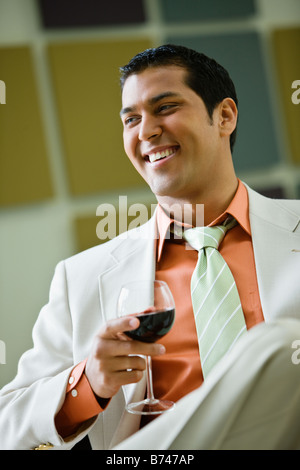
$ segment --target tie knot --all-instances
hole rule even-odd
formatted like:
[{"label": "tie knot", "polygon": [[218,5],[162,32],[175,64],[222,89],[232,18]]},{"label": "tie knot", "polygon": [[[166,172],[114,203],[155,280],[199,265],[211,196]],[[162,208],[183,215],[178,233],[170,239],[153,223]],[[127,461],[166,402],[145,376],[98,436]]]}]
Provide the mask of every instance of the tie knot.
[{"label": "tie knot", "polygon": [[185,240],[195,249],[199,251],[204,248],[211,247],[217,250],[227,231],[237,224],[236,219],[227,219],[223,225],[208,227],[198,227],[184,231],[184,236]]}]

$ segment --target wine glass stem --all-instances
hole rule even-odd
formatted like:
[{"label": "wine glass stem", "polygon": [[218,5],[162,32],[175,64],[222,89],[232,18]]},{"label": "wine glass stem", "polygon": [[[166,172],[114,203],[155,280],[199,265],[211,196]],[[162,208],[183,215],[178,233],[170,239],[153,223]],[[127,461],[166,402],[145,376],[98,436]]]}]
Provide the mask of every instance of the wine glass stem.
[{"label": "wine glass stem", "polygon": [[146,363],[147,383],[147,401],[153,402],[155,399],[153,391],[152,369],[152,363],[151,356],[146,356]]}]

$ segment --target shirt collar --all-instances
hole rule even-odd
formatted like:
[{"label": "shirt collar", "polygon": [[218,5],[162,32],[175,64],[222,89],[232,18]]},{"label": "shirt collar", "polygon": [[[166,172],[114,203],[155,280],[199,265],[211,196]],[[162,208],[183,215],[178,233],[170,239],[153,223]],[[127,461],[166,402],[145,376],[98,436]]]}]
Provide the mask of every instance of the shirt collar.
[{"label": "shirt collar", "polygon": [[[251,233],[249,217],[249,209],[248,194],[245,185],[238,179],[238,187],[234,196],[227,209],[209,225],[211,226],[221,224],[230,215],[236,219],[239,224],[250,237]],[[168,215],[163,209],[160,204],[158,204],[157,213],[157,222],[159,238],[157,248],[157,261],[160,261],[165,240],[168,236],[171,224],[174,223],[180,226],[188,226],[186,224],[176,221],[168,216]]]}]

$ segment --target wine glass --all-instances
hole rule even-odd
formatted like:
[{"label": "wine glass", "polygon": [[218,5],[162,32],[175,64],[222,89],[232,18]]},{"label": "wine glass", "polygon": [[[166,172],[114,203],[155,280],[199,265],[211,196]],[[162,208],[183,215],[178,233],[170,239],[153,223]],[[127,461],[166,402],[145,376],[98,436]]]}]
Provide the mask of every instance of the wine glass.
[{"label": "wine glass", "polygon": [[[167,284],[163,281],[154,280],[156,281],[140,281],[127,283],[121,289],[118,302],[118,316],[134,315],[139,319],[140,325],[137,329],[125,332],[126,335],[135,340],[146,342],[154,342],[158,340],[168,333],[174,323],[175,315],[175,303],[171,292]],[[152,367],[151,356],[146,356],[147,388],[147,395],[146,399],[136,403],[127,404],[126,409],[133,414],[152,415],[160,414],[173,408],[175,404],[171,401],[155,399],[153,391],[152,372]]]}]

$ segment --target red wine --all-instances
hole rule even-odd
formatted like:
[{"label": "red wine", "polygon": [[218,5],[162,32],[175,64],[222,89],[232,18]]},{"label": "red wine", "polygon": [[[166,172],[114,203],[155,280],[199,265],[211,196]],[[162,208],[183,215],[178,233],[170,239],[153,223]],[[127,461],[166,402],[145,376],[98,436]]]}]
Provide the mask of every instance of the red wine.
[{"label": "red wine", "polygon": [[173,324],[175,317],[175,308],[170,308],[165,310],[148,313],[143,313],[135,315],[140,321],[140,325],[137,329],[130,331],[125,331],[126,335],[135,340],[152,343],[158,340],[166,334],[171,328]]}]

